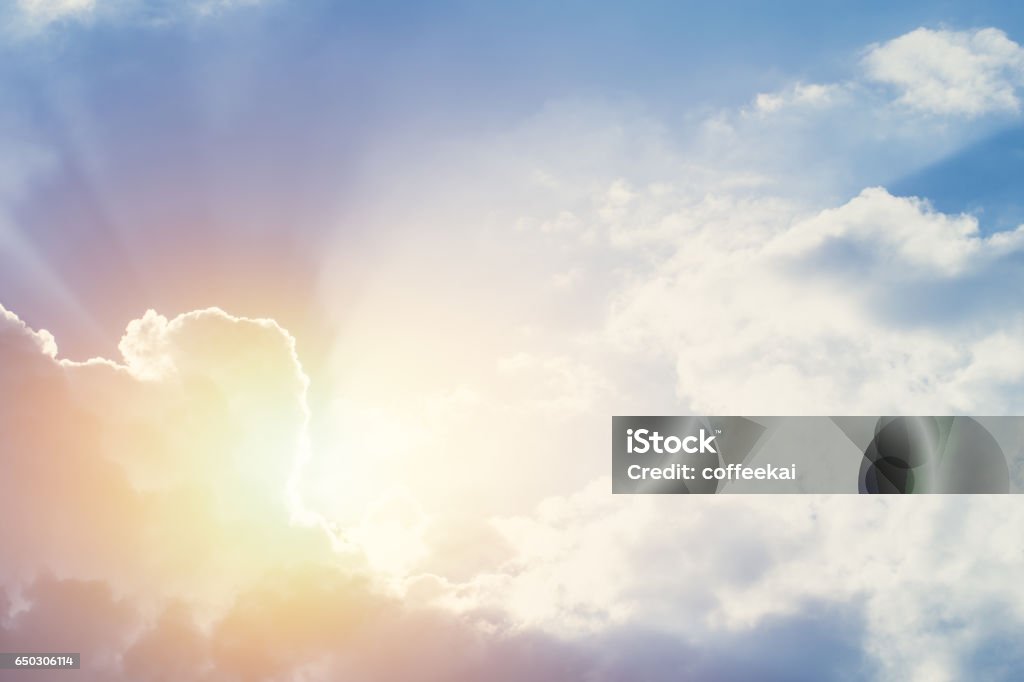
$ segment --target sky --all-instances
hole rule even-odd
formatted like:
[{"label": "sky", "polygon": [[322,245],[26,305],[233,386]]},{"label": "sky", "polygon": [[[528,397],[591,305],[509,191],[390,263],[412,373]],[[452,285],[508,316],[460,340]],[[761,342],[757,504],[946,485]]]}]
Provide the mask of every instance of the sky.
[{"label": "sky", "polygon": [[[1012,497],[611,496],[609,429],[612,414],[1021,414],[1024,409],[1024,206],[1015,192],[1024,165],[1024,11],[1004,2],[857,3],[349,2],[262,0],[9,0],[0,4],[0,630],[0,650],[82,651],[80,679],[310,682],[416,680],[1011,680],[1024,663],[1014,637],[1024,626],[1024,507]],[[3,682],[34,675],[0,671]]]}]

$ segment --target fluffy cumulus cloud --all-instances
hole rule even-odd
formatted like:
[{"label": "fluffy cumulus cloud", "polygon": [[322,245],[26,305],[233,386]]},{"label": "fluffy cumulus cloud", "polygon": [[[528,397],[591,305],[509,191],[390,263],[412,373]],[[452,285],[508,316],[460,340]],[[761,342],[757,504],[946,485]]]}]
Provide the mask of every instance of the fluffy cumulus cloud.
[{"label": "fluffy cumulus cloud", "polygon": [[518,550],[506,573],[494,573],[476,581],[474,599],[494,599],[511,607],[519,618],[562,632],[606,631],[628,623],[657,623],[661,632],[701,650],[712,651],[725,642],[761,637],[769,649],[777,622],[796,622],[807,614],[826,615],[836,650],[851,648],[864,654],[863,659],[845,653],[835,669],[822,668],[820,658],[837,654],[818,650],[812,633],[803,630],[804,655],[788,650],[790,675],[804,661],[827,679],[902,679],[922,682],[971,678],[972,661],[985,660],[983,670],[994,679],[1005,679],[996,671],[1016,660],[1013,648],[993,651],[990,645],[1024,622],[1024,592],[1015,576],[1023,559],[1015,531],[1024,520],[1021,505],[1011,498],[935,499],[868,500],[846,497],[710,499],[694,506],[691,500],[654,497],[621,499],[606,495],[611,483],[605,479],[572,496],[548,499],[532,516],[506,518],[495,522]]},{"label": "fluffy cumulus cloud", "polygon": [[864,66],[870,79],[893,87],[899,94],[899,102],[911,108],[931,113],[975,116],[992,111],[1017,111],[1020,104],[1017,91],[1024,82],[1024,49],[1000,30],[993,28],[965,31],[937,30],[920,28],[890,41],[871,47],[864,58]]},{"label": "fluffy cumulus cloud", "polygon": [[[608,351],[597,364],[607,369],[623,358],[667,358],[675,368],[676,394],[684,408],[707,413],[851,413],[906,412],[1007,414],[1021,410],[1024,310],[1011,292],[1021,285],[1019,264],[1024,252],[1024,230],[1018,227],[994,232],[977,215],[936,212],[925,198],[895,196],[883,187],[867,187],[834,205],[784,193],[786,189],[771,182],[746,186],[693,182],[637,181],[620,178],[606,181],[605,189],[551,212],[552,217],[571,211],[581,229],[558,235],[556,249],[599,248],[607,269],[590,277],[590,290],[606,292],[604,316],[594,318]],[[630,385],[619,378],[604,392],[624,397]],[[623,409],[613,398],[604,409]],[[543,226],[543,216],[530,221]]]},{"label": "fluffy cumulus cloud", "polygon": [[[1008,363],[998,377],[991,373],[990,346],[1000,340],[1008,359],[1024,354],[1024,315],[1018,306],[990,310],[984,323],[951,330],[945,322],[966,316],[961,304],[942,300],[950,290],[990,276],[1000,279],[1019,260],[1024,243],[1021,229],[981,236],[975,217],[940,215],[919,199],[895,197],[881,188],[871,188],[841,206],[792,219],[786,212],[772,214],[764,204],[717,199],[700,201],[696,209],[681,214],[668,208],[662,228],[671,238],[656,245],[664,254],[653,272],[639,274],[616,295],[608,325],[610,334],[626,347],[656,349],[674,358],[680,395],[697,411],[848,413],[890,411],[1013,413],[1019,410],[1023,375],[1017,362]],[[728,206],[729,228],[726,233],[706,209],[709,201]],[[629,235],[629,217],[619,228]]]},{"label": "fluffy cumulus cloud", "polygon": [[854,103],[886,106],[892,103],[906,112],[933,116],[975,118],[990,114],[1016,114],[1020,107],[1018,92],[1024,81],[1024,49],[1001,30],[994,28],[960,31],[940,29],[919,28],[888,41],[871,45],[865,50],[857,71],[851,79],[834,83],[796,83],[780,91],[763,93],[756,96],[749,111],[761,116],[776,115],[784,112],[821,110]]},{"label": "fluffy cumulus cloud", "polygon": [[933,211],[926,201],[913,197],[894,197],[883,188],[867,188],[840,208],[826,210],[814,217],[794,225],[777,248],[777,253],[810,253],[829,243],[862,244],[893,266],[896,273],[917,273],[951,277],[984,267],[993,261],[1024,250],[1024,226],[982,237],[976,217],[964,214],[950,216]]},{"label": "fluffy cumulus cloud", "polygon": [[[608,621],[608,627],[570,632],[538,626],[543,620],[487,593],[477,570],[450,581],[423,573],[411,577],[404,601],[366,569],[359,549],[335,552],[322,531],[293,525],[279,496],[295,457],[294,438],[303,428],[305,382],[289,335],[270,321],[236,318],[212,309],[168,319],[152,312],[131,323],[121,343],[122,360],[59,361],[55,341],[3,309],[0,320],[0,362],[6,397],[0,415],[3,517],[19,521],[1,524],[0,648],[10,651],[78,650],[83,656],[82,680],[456,680],[631,680],[642,670],[646,679],[667,681],[686,676],[786,678],[791,656],[804,657],[807,680],[831,676],[845,665],[863,665],[858,614],[843,615],[844,629],[821,635],[814,617],[771,616],[762,629],[725,628],[710,646],[643,618]],[[524,558],[531,565],[515,595],[537,589],[536,570],[558,570],[551,558],[540,562],[537,542],[549,537],[565,514],[542,509],[537,521],[484,522],[469,530],[481,545],[515,542],[519,549],[483,564],[502,567],[490,575],[508,575]],[[426,525],[423,539],[444,549],[425,564],[454,575],[438,563],[457,551],[447,537],[432,538]],[[380,512],[412,528],[407,503]],[[557,602],[577,608],[579,593],[563,593]],[[578,574],[600,582],[604,571],[591,568]],[[23,673],[0,670],[0,680],[17,680]],[[805,637],[816,643],[817,654],[804,653]],[[622,524],[601,512],[612,532]],[[590,543],[591,529],[579,535],[579,542]]]},{"label": "fluffy cumulus cloud", "polygon": [[208,567],[219,563],[243,576],[272,559],[258,540],[280,542],[300,554],[322,544],[289,526],[289,503],[282,481],[287,481],[299,455],[305,421],[305,378],[295,359],[291,337],[268,321],[233,318],[217,310],[199,311],[169,321],[152,312],[130,326],[122,342],[124,363],[96,359],[82,364],[56,359],[57,347],[49,333],[30,330],[14,315],[4,309],[0,333],[5,401],[0,416],[4,470],[2,504],[5,518],[25,518],[25,523],[4,523],[0,532],[8,550],[0,564],[0,574],[15,583],[43,571],[89,579],[121,577],[133,588],[217,586],[196,576],[215,576]]}]

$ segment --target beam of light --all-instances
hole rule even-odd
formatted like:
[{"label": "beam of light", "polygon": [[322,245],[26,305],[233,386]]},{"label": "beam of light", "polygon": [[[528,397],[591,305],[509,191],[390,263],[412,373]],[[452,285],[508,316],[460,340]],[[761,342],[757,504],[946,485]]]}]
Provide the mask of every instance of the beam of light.
[{"label": "beam of light", "polygon": [[103,338],[103,330],[95,318],[88,313],[80,300],[57,273],[38,253],[31,243],[11,223],[0,214],[0,252],[7,261],[17,263],[27,272],[34,286],[46,293],[46,298],[59,302],[64,312],[68,314],[95,338]]}]

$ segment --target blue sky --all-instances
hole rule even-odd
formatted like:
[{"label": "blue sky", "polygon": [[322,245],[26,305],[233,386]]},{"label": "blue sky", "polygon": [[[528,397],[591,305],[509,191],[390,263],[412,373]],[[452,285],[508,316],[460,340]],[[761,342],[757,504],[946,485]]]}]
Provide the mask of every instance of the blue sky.
[{"label": "blue sky", "polygon": [[[44,258],[58,263],[69,277],[103,256],[96,248],[131,248],[110,232],[126,231],[153,248],[184,230],[215,250],[221,234],[242,230],[301,260],[336,223],[339,201],[355,205],[368,186],[379,190],[390,180],[367,169],[386,149],[402,146],[407,154],[434,153],[443,165],[445,152],[428,151],[433,143],[509,130],[553,102],[568,100],[626,104],[662,125],[669,138],[686,136],[703,114],[748,103],[753,93],[773,91],[793,82],[845,81],[864,47],[916,28],[998,26],[1013,36],[1021,12],[1003,3],[858,4],[832,3],[601,4],[592,3],[434,4],[428,8],[408,3],[265,3],[259,6],[225,6],[206,16],[178,3],[101,2],[87,14],[70,12],[47,25],[29,25],[15,4],[6,9],[8,32],[0,74],[8,135],[27,141],[57,160],[17,201],[17,218]],[[984,138],[1014,126],[1012,121],[977,121],[960,149],[933,165],[891,178],[882,167],[865,169],[856,180],[862,184],[885,184],[933,199],[942,211],[987,210],[985,227],[1008,225],[1017,215],[1011,190],[998,188],[1015,158],[1000,142],[985,147]],[[183,308],[201,301],[177,301],[159,283],[146,281],[151,258],[136,254],[115,275],[159,302]],[[4,288],[29,318],[48,306],[23,274],[8,275]],[[114,330],[147,301],[139,299],[103,307]],[[79,291],[93,303],[106,295],[94,270],[78,276]],[[134,212],[157,211],[180,227],[169,237]],[[95,331],[76,353],[97,353],[112,341]],[[69,351],[86,331],[65,334]],[[985,181],[960,181],[960,167]],[[824,128],[816,134],[842,136],[843,130]],[[241,272],[265,267],[256,257]],[[62,228],[69,219],[79,224],[73,233]],[[104,187],[129,188],[104,197]]]},{"label": "blue sky", "polygon": [[[382,617],[354,639],[302,639],[281,665],[318,682],[346,672],[395,681],[429,668],[454,681],[497,667],[510,678],[632,680],[641,664],[652,679],[678,679],[680,672],[741,680],[756,668],[781,678],[888,680],[1013,679],[1009,636],[1024,624],[1019,505],[1014,499],[612,498],[607,477],[607,418],[614,414],[1020,414],[1024,407],[1024,206],[1017,195],[1024,143],[1024,10],[1005,2],[857,3],[358,3],[239,0],[17,0],[0,8],[0,386],[17,399],[0,401],[3,466],[0,506],[36,533],[0,526],[0,579],[0,636],[21,643],[56,629],[61,595],[82,600],[79,638],[109,618],[117,637],[86,639],[112,667],[90,671],[96,680],[138,679],[183,631],[214,676],[239,671],[211,645],[233,636],[259,650],[248,612],[270,614],[294,598],[316,618],[335,619],[339,590]],[[275,547],[303,547],[337,571],[308,582],[290,579]],[[50,489],[40,482],[68,450],[84,485]],[[274,514],[284,492],[315,524],[316,539]],[[375,657],[399,640],[424,644],[406,657]],[[246,502],[226,516],[206,496]],[[476,651],[471,660],[432,651]]]}]

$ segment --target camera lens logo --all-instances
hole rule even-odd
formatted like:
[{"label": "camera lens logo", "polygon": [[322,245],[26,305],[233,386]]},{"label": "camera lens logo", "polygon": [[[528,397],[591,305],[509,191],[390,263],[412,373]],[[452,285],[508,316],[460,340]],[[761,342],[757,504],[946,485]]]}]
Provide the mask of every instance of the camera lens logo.
[{"label": "camera lens logo", "polygon": [[1008,493],[1010,488],[1009,467],[1004,453],[993,435],[975,419],[967,417],[882,417],[876,422],[873,438],[863,453],[858,490],[862,493]]}]

